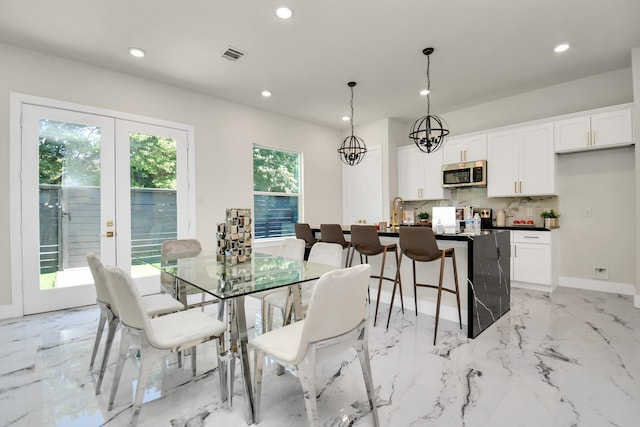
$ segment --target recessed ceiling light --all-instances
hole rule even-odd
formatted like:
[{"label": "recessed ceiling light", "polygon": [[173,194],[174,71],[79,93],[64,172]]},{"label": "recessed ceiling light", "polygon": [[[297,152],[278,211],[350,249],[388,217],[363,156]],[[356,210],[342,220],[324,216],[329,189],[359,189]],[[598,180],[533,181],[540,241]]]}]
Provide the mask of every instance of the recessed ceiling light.
[{"label": "recessed ceiling light", "polygon": [[344,121],[349,121],[350,119],[350,117],[348,116],[343,116],[342,119]]},{"label": "recessed ceiling light", "polygon": [[560,44],[555,47],[554,50],[556,53],[560,53],[565,51],[569,49],[570,45],[566,43],[562,43],[564,44]]},{"label": "recessed ceiling light", "polygon": [[130,47],[129,49],[129,53],[133,56],[139,58],[141,58],[145,56],[146,54],[146,52],[142,49],[135,47]]},{"label": "recessed ceiling light", "polygon": [[429,91],[430,90],[424,89],[420,91],[420,95],[425,96],[429,94],[431,92]]},{"label": "recessed ceiling light", "polygon": [[284,19],[290,19],[293,14],[293,10],[287,7],[280,7],[276,10],[276,14],[279,18]]},{"label": "recessed ceiling light", "polygon": [[264,97],[269,97],[273,94],[269,91],[265,90],[261,92],[261,95]]}]

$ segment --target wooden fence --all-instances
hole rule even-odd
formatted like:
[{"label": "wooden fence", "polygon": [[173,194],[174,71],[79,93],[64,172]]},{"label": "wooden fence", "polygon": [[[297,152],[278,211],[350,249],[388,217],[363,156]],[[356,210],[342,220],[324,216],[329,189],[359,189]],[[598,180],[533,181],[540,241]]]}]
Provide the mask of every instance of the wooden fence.
[{"label": "wooden fence", "polygon": [[[43,184],[40,188],[40,259],[41,273],[55,272],[70,268],[86,266],[86,256],[88,252],[100,253],[101,233],[100,202],[100,189],[96,187],[63,187]],[[159,254],[161,243],[165,240],[177,238],[177,210],[175,190],[145,189],[131,189],[131,243],[132,257]]]}]

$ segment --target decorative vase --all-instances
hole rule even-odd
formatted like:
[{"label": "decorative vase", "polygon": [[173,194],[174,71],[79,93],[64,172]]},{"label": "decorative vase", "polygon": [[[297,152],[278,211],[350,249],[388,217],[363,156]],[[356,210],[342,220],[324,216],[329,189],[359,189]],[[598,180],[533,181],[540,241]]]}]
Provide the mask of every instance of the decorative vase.
[{"label": "decorative vase", "polygon": [[558,218],[544,218],[544,224],[545,228],[557,228],[558,226]]}]

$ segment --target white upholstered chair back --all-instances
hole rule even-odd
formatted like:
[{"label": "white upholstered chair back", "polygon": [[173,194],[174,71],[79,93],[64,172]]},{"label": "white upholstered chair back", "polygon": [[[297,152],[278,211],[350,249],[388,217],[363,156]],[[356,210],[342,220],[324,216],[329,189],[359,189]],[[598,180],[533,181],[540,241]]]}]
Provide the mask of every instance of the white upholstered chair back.
[{"label": "white upholstered chair back", "polygon": [[367,290],[369,285],[370,267],[367,263],[350,268],[332,271],[323,275],[318,281],[310,300],[305,319],[297,356],[294,364],[301,362],[305,356],[309,344],[337,337],[355,328],[367,318]]},{"label": "white upholstered chair back", "polygon": [[309,263],[310,262],[340,267],[341,263],[343,250],[342,246],[336,243],[317,242],[312,246],[308,259]]},{"label": "white upholstered chair back", "polygon": [[283,240],[279,248],[278,252],[278,256],[299,260],[304,260],[305,241],[301,239],[288,238]]}]

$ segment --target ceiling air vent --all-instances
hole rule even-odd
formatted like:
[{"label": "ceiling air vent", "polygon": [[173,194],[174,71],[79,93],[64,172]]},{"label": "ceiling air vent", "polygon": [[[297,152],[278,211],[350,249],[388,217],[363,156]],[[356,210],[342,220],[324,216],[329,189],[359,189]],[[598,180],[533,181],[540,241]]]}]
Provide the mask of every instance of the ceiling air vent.
[{"label": "ceiling air vent", "polygon": [[247,53],[231,47],[229,47],[223,52],[222,57],[232,61],[236,61],[244,56]]}]

